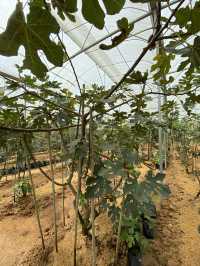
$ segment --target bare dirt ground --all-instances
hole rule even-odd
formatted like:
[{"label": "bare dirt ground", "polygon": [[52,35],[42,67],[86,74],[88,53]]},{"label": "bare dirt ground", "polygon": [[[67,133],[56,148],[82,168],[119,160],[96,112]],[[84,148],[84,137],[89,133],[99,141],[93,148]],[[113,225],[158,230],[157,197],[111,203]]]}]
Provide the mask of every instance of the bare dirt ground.
[{"label": "bare dirt ground", "polygon": [[144,266],[200,266],[200,235],[198,231],[198,227],[200,223],[200,216],[199,211],[200,203],[200,199],[194,200],[195,195],[198,191],[198,184],[192,175],[187,175],[184,168],[180,161],[173,158],[167,171],[166,172],[166,183],[169,184],[171,191],[170,197],[162,202],[158,214],[156,233],[156,239],[152,241],[150,249],[146,256],[144,256]]},{"label": "bare dirt ground", "polygon": [[[0,261],[0,266],[27,265],[45,265],[43,259],[44,255],[41,249],[41,241],[35,216],[34,205],[31,196],[16,203],[13,202],[13,190],[12,186],[14,182],[13,176],[8,176],[8,180],[5,182],[1,182],[0,187]],[[39,170],[32,170],[40,210],[42,226],[45,237],[45,241],[47,242],[47,251],[50,252],[53,248],[51,240],[53,236],[53,226],[52,221],[53,214],[52,210],[51,187],[50,182],[43,177],[39,171]],[[59,238],[63,238],[65,230],[62,225],[61,220],[61,195],[62,193],[61,188],[57,188],[56,192],[56,196],[58,209],[57,213],[59,228]],[[66,215],[69,207],[72,208],[70,201],[71,192],[67,191],[66,192],[70,197],[65,199],[66,207]],[[56,174],[58,177],[59,171],[57,168]],[[43,168],[48,172],[48,167]],[[60,182],[60,177],[56,178]],[[42,264],[39,263],[41,259]]]},{"label": "bare dirt ground", "polygon": [[[45,179],[37,169],[32,170],[36,191],[40,209],[42,227],[45,237],[46,251],[42,252],[41,241],[34,212],[34,206],[31,197],[17,204],[13,204],[13,177],[9,176],[7,181],[0,182],[0,266],[72,266],[73,250],[74,225],[73,196],[69,190],[66,191],[65,203],[66,209],[66,226],[62,225],[61,196],[61,188],[56,187],[56,197],[59,234],[59,251],[57,255],[54,251],[53,244],[53,218],[51,192],[51,185],[49,181]],[[166,181],[169,185],[172,193],[169,198],[163,201],[159,206],[155,240],[152,241],[148,250],[143,259],[143,266],[200,266],[200,235],[198,232],[198,226],[200,223],[199,209],[200,205],[200,199],[193,200],[198,190],[198,185],[194,178],[186,174],[184,168],[177,159],[172,159],[169,167],[166,173]],[[115,243],[111,237],[112,229],[111,225],[106,215],[102,214],[96,219],[96,230],[98,242],[102,244],[98,246],[98,257],[97,255],[98,266],[109,266],[113,258]],[[79,230],[78,249],[78,265],[85,266],[91,265],[91,242],[87,240]],[[60,173],[60,169],[56,169],[56,179],[61,182]],[[126,261],[122,260],[119,266],[126,266]],[[43,169],[48,171],[48,166]]]}]

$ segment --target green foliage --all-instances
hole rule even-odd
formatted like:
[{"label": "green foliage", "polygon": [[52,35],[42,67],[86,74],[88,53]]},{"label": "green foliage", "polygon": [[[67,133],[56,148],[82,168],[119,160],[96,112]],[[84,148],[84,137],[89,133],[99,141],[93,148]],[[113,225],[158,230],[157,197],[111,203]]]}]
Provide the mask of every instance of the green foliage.
[{"label": "green foliage", "polygon": [[87,204],[87,200],[86,199],[85,194],[81,193],[79,199],[79,203],[81,207],[82,205],[82,207],[86,205]]},{"label": "green foliage", "polygon": [[120,12],[124,5],[126,0],[103,0],[103,2],[107,12],[107,14],[112,15],[113,15]]},{"label": "green foliage", "polygon": [[43,51],[43,52],[49,61],[56,66],[62,66],[63,60],[63,51],[60,45],[56,44],[55,42],[50,39],[50,34],[59,34],[59,25],[53,17],[49,12],[49,11],[41,7],[40,1],[33,0],[30,4],[30,13],[28,14],[26,20],[23,11],[22,4],[20,3],[17,4],[16,9],[8,21],[6,29],[0,36],[0,54],[6,56],[16,56],[21,45],[25,48],[25,58],[23,62],[23,69],[30,69],[32,73],[36,75],[38,78],[42,79],[46,76],[47,68],[44,63],[40,60],[39,50]]},{"label": "green foliage", "polygon": [[[199,68],[200,64],[199,36],[196,35],[200,30],[199,14],[200,8],[200,1],[195,1],[195,3],[179,9],[176,13],[176,19],[173,24],[178,26],[181,29],[175,34],[179,36],[176,41],[175,38],[167,45],[166,49],[168,52],[173,53],[177,55],[182,55],[180,56],[187,59],[181,62],[177,70],[181,71],[185,69],[191,73],[195,68]],[[192,35],[193,44],[189,39]],[[173,37],[173,33],[171,36]],[[188,39],[188,43],[186,40]]]},{"label": "green foliage", "polygon": [[84,92],[81,97],[77,97],[80,102],[83,98],[85,103],[88,106],[93,106],[94,110],[95,111],[100,114],[102,114],[105,110],[105,102],[103,101],[102,100],[106,94],[106,91],[104,86],[98,86],[97,84],[93,84],[89,87],[84,88]]},{"label": "green foliage", "polygon": [[188,32],[192,34],[198,33],[200,30],[199,14],[200,10],[200,1],[196,1],[194,6],[192,7],[189,5],[185,7],[179,9],[176,14],[176,22],[180,27],[181,28],[185,28],[187,31]]},{"label": "green foliage", "polygon": [[188,45],[184,48],[178,49],[174,48],[175,44],[172,42],[168,45],[167,49],[168,51],[176,54],[179,55],[184,58],[188,58],[185,61],[181,62],[181,63],[178,68],[178,71],[182,71],[184,69],[189,65],[189,69],[188,73],[191,74],[194,69],[199,69],[200,63],[200,47],[199,49],[200,41],[200,37],[198,36],[197,36],[194,38],[193,45]]},{"label": "green foliage", "polygon": [[158,151],[154,156],[152,160],[154,164],[159,164],[160,162],[160,156]]},{"label": "green foliage", "polygon": [[154,204],[151,197],[155,194],[164,197],[168,197],[170,192],[169,187],[163,184],[164,175],[158,174],[154,175],[150,170],[146,175],[144,181],[138,183],[138,179],[130,176],[127,178],[123,190],[123,194],[125,198],[123,209],[123,221],[122,226],[123,230],[122,231],[121,238],[127,242],[129,247],[135,246],[139,245],[141,251],[144,249],[147,243],[143,236],[141,226],[141,215],[143,215],[149,219],[152,215],[152,207]]},{"label": "green foliage", "polygon": [[142,84],[140,83],[145,84],[146,82],[148,77],[148,73],[146,71],[143,75],[140,71],[134,71],[134,72],[130,74],[128,78],[126,78],[125,82],[127,82],[129,84]]},{"label": "green foliage", "polygon": [[95,198],[100,197],[101,197],[104,195],[112,192],[112,189],[110,185],[111,182],[106,178],[102,176],[97,175],[94,177],[95,176],[91,177],[91,176],[87,178],[86,184],[87,186],[85,195],[87,199]]},{"label": "green foliage", "polygon": [[98,0],[82,0],[82,13],[85,19],[89,22],[97,27],[97,28],[102,29],[103,29],[105,21],[104,23],[104,21],[105,15],[103,10],[100,5]]},{"label": "green foliage", "polygon": [[192,110],[196,104],[200,104],[200,95],[196,95],[195,93],[188,93],[188,96],[183,103],[183,101],[181,101],[182,103],[183,108],[184,108],[188,115],[191,115],[192,111]]},{"label": "green foliage", "polygon": [[72,13],[76,12],[77,10],[77,0],[69,0],[65,1],[61,0],[52,0],[52,5],[54,9],[57,9],[57,12],[60,17],[64,20],[65,19],[65,15],[71,20],[74,22],[75,22],[75,17]]},{"label": "green foliage", "polygon": [[[152,224],[151,216],[156,215],[152,212],[154,204],[152,199],[154,195],[158,195],[161,197],[168,197],[170,193],[169,187],[167,185],[163,184],[164,174],[158,174],[154,175],[150,170],[146,175],[145,178],[142,182],[138,180],[139,173],[133,169],[129,169],[129,176],[125,180],[123,188],[123,193],[124,202],[121,211],[120,209],[116,200],[105,206],[108,208],[108,214],[111,218],[114,224],[114,228],[117,228],[119,220],[120,212],[122,211],[123,215],[122,224],[121,239],[127,243],[129,248],[134,247],[138,247],[138,254],[146,248],[147,242],[143,235],[142,228],[142,216],[147,217]],[[122,174],[120,170],[117,174]]]},{"label": "green foliage", "polygon": [[31,193],[32,189],[30,183],[29,178],[25,177],[21,179],[16,182],[14,186],[14,192],[15,198],[19,199],[22,198],[26,197],[27,195]]},{"label": "green foliage", "polygon": [[144,237],[141,232],[141,222],[139,218],[125,217],[123,217],[122,226],[121,236],[121,240],[126,242],[128,246],[128,248],[132,248],[133,247],[136,249],[137,246],[139,250],[135,250],[138,254],[135,255],[140,255],[145,249],[146,248],[148,243],[146,239]]},{"label": "green foliage", "polygon": [[[103,29],[105,22],[105,13],[99,2],[99,0],[82,0],[82,13],[85,19],[99,29]],[[75,18],[74,13],[78,10],[77,5],[77,0],[68,0],[70,1],[62,0],[52,0],[52,6],[58,10],[58,15],[63,19],[65,18],[64,14],[70,19],[75,22]],[[126,0],[103,0],[103,3],[105,7],[106,11],[108,15],[114,15],[120,12],[124,5]]]},{"label": "green foliage", "polygon": [[172,76],[167,82],[166,77],[166,76],[169,72],[171,68],[171,61],[174,60],[175,56],[172,54],[168,54],[163,51],[160,52],[160,53],[155,56],[154,61],[156,61],[156,62],[151,68],[151,72],[155,72],[153,77],[155,81],[159,81],[159,83],[165,85],[169,82],[172,82],[173,80]]},{"label": "green foliage", "polygon": [[[132,107],[131,112],[133,113],[140,114],[144,116],[148,115],[143,111],[145,107],[146,109],[147,103],[147,97],[144,97],[146,96],[142,93],[140,94],[137,95],[137,96],[131,104],[130,106]],[[137,126],[142,128],[142,126],[138,124],[137,125]]]},{"label": "green foliage", "polygon": [[127,203],[128,205],[132,200],[133,207],[133,209],[127,209],[128,214],[129,212],[133,211],[134,208],[140,210],[140,211],[144,210],[149,207],[149,203],[151,206],[152,202],[152,195],[154,194],[162,197],[166,197],[169,196],[170,192],[168,186],[162,183],[163,180],[165,175],[163,174],[159,174],[159,173],[155,175],[150,171],[146,174],[144,182],[138,182],[138,179],[136,179],[129,177],[126,181],[125,185],[124,186],[124,192],[127,196],[128,197],[133,199],[130,201],[128,199]]},{"label": "green foliage", "polygon": [[102,44],[98,47],[103,50],[108,50],[113,48],[117,46],[123,42],[129,35],[132,30],[133,30],[134,26],[133,24],[129,24],[128,21],[128,19],[124,17],[124,18],[121,19],[117,21],[117,24],[120,31],[120,34],[111,39],[112,43],[110,45],[104,44]]},{"label": "green foliage", "polygon": [[[117,150],[113,149],[115,155],[113,160],[106,159],[98,161],[98,162],[95,166],[94,176],[88,176],[86,182],[86,188],[85,197],[89,199],[104,198],[103,202],[101,206],[108,211],[108,214],[112,221],[115,229],[117,228],[121,211],[123,212],[122,232],[121,236],[122,240],[126,241],[129,247],[135,246],[137,243],[141,250],[146,246],[146,242],[143,236],[141,225],[141,219],[142,215],[148,218],[152,216],[153,196],[156,195],[160,197],[168,197],[170,193],[169,187],[163,183],[165,174],[153,174],[152,170],[147,173],[143,181],[139,181],[140,174],[134,167],[136,158],[133,152],[130,152],[126,145],[126,141],[130,143],[130,137],[127,141],[126,137],[121,135],[120,142],[120,149],[118,153]],[[111,186],[111,180],[117,177],[122,179],[123,188],[118,187],[114,191]],[[120,210],[117,198],[122,197],[125,199],[121,210]]]}]

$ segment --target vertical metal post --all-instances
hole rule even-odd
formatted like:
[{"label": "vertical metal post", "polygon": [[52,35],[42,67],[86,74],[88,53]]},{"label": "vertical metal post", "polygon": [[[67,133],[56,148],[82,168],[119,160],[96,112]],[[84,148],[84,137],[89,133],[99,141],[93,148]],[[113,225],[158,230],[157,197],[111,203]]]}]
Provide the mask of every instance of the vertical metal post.
[{"label": "vertical metal post", "polygon": [[[159,125],[158,131],[159,137],[159,169],[160,173],[163,173],[163,140],[162,135],[163,131],[161,126]],[[162,97],[160,93],[161,92],[160,87],[158,84],[158,111],[159,115],[158,116],[159,124],[161,124],[162,120],[162,114],[161,107],[162,101]]]},{"label": "vertical metal post", "polygon": [[[163,133],[163,142],[164,158],[164,164],[166,170],[167,167],[167,162],[168,146],[168,132],[165,130]],[[167,101],[167,96],[165,95],[163,99],[163,100],[164,105]]]},{"label": "vertical metal post", "polygon": [[[158,129],[159,141],[159,169],[160,173],[163,173],[163,135],[163,131],[161,126],[159,125]],[[153,2],[150,2],[149,4],[149,8],[152,13],[151,18],[152,25],[155,29],[156,28],[157,20],[157,4]],[[162,97],[160,93],[161,92],[160,85],[160,84],[157,85],[158,93],[158,121],[160,125],[162,121],[162,113],[161,109],[162,101]],[[160,40],[157,44],[156,50],[156,54],[159,54],[161,49],[162,44]]]}]

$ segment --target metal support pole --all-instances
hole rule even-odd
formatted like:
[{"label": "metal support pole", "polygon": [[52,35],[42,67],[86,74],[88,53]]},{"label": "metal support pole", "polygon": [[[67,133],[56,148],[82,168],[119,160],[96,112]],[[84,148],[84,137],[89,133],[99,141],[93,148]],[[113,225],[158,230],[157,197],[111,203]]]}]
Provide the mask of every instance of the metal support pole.
[{"label": "metal support pole", "polygon": [[[163,146],[164,152],[164,164],[166,170],[167,167],[167,161],[168,147],[168,133],[169,132],[165,131],[163,133],[163,144],[164,148]],[[164,96],[164,105],[167,101],[167,96]]]},{"label": "metal support pole", "polygon": [[[158,129],[159,139],[159,169],[160,173],[163,173],[163,139],[162,134],[163,136],[162,132],[163,134],[162,130],[163,131],[161,126],[160,125]],[[162,112],[161,110],[162,98],[161,94],[158,94],[158,111],[159,113],[158,118],[160,124],[162,121]],[[159,85],[158,86],[158,93],[162,92],[161,91]]]},{"label": "metal support pole", "polygon": [[[163,173],[163,131],[161,126],[160,125],[162,121],[162,113],[161,109],[162,101],[162,95],[159,93],[161,93],[160,84],[157,85],[158,93],[158,119],[159,125],[158,129],[159,145],[159,169],[160,173]],[[152,2],[149,4],[149,8],[152,14],[151,17],[152,26],[155,28],[156,28],[157,20],[157,7],[156,3]],[[156,50],[156,54],[159,54],[161,50],[162,44],[160,41],[157,44]]]}]

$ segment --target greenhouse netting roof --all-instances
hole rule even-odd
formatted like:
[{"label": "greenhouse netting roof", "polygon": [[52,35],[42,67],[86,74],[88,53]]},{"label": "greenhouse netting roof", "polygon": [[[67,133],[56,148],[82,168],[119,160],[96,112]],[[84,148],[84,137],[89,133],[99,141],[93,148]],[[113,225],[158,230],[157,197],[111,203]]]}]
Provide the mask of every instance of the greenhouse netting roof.
[{"label": "greenhouse netting roof", "polygon": [[[98,83],[104,85],[110,84],[113,82],[117,82],[129,68],[136,58],[138,53],[146,44],[150,30],[152,32],[151,17],[149,16],[136,23],[134,29],[134,35],[130,35],[127,40],[117,47],[108,51],[99,50],[99,43],[93,46],[98,41],[111,33],[117,29],[116,21],[123,17],[127,17],[130,22],[134,21],[149,13],[149,8],[147,4],[145,5],[140,4],[134,5],[130,3],[125,5],[120,15],[110,16],[106,16],[106,23],[103,30],[99,30],[84,20],[79,12],[76,16],[76,22],[74,23],[67,19],[64,22],[58,18],[63,32],[61,35],[69,55],[73,57],[73,61],[81,83]],[[68,60],[62,68],[54,68],[49,64],[48,64],[50,71],[49,73],[57,79],[60,79],[69,86],[75,83],[74,77]],[[21,63],[24,52],[22,46],[19,52],[19,56],[7,58],[8,57],[1,57],[0,69],[10,74],[17,75],[17,69],[15,65]],[[9,1],[4,0],[0,2],[0,15],[1,19],[0,28],[2,33],[5,30],[9,17],[14,10],[17,2],[16,0]],[[140,65],[141,70],[145,70],[152,62],[153,53],[148,53]],[[24,11],[29,8],[24,0]],[[111,38],[112,37],[105,39],[104,43],[109,43]],[[92,46],[91,48],[87,49],[88,46]],[[82,52],[85,48],[87,51]]]},{"label": "greenhouse netting roof", "polygon": [[[138,55],[146,45],[149,37],[153,31],[152,27],[153,23],[152,19],[151,8],[146,4],[134,4],[127,1],[121,13],[113,16],[106,16],[105,26],[103,30],[99,30],[83,19],[81,12],[76,13],[76,22],[71,22],[68,18],[64,21],[59,18],[56,13],[54,13],[61,27],[62,31],[60,37],[65,45],[67,52],[73,63],[80,83],[81,85],[86,84],[86,86],[95,83],[102,86],[109,87],[120,80],[137,58]],[[41,57],[47,66],[49,70],[48,74],[52,79],[60,82],[75,93],[79,93],[78,87],[69,60],[67,60],[62,67],[55,67],[47,61],[46,57],[41,52]],[[116,47],[107,51],[99,49],[99,43],[110,44],[114,32],[116,36],[117,26],[116,21],[123,17],[128,18],[129,22],[135,22],[133,31],[126,40]],[[21,65],[24,58],[24,48],[20,46],[18,56],[14,57],[6,57],[0,56],[0,71],[10,74],[17,77],[18,73],[16,65]],[[9,18],[16,6],[17,0],[8,1],[2,0],[0,3],[0,18],[1,16],[0,29],[2,33],[5,29]],[[146,54],[136,69],[142,72],[149,70],[156,52],[155,49]],[[28,1],[22,1],[24,5],[24,11],[28,12]],[[150,80],[149,84],[150,88],[155,87]],[[153,103],[151,108],[155,108],[155,103]],[[165,4],[162,8],[165,9]],[[52,38],[57,38],[52,35]]]}]

